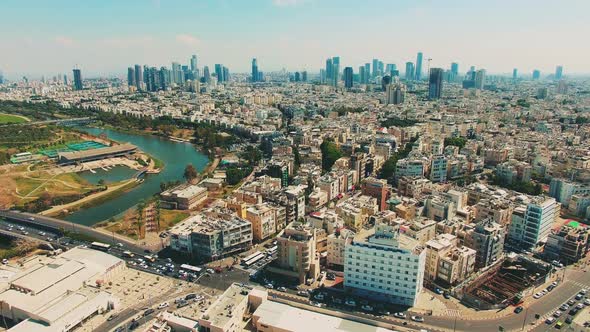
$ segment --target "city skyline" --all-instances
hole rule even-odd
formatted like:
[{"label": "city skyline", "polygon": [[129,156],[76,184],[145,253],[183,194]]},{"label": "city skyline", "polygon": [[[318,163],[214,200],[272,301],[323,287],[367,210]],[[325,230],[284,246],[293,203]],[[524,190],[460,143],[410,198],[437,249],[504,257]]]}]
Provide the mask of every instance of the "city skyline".
[{"label": "city skyline", "polygon": [[[431,67],[449,68],[452,62],[457,62],[463,70],[471,65],[486,69],[488,73],[510,73],[514,67],[529,75],[533,69],[540,69],[542,76],[555,72],[556,66],[561,65],[566,75],[590,73],[584,61],[590,52],[573,31],[584,31],[590,28],[583,15],[590,7],[586,2],[574,0],[559,3],[524,1],[518,3],[472,4],[462,0],[448,2],[444,6],[427,1],[390,3],[385,1],[372,1],[362,6],[350,6],[340,2],[315,0],[263,0],[245,4],[233,1],[218,2],[210,1],[192,2],[188,1],[162,2],[157,1],[103,2],[101,6],[87,7],[71,1],[61,1],[51,6],[38,1],[9,1],[3,5],[5,18],[0,24],[2,31],[11,31],[10,35],[3,38],[7,52],[1,68],[7,78],[16,79],[23,75],[37,76],[68,72],[77,64],[86,77],[107,76],[123,76],[129,63],[150,64],[169,67],[172,62],[188,63],[190,55],[197,54],[200,68],[222,63],[235,73],[251,72],[251,59],[256,57],[268,73],[279,70],[319,72],[328,56],[337,55],[342,58],[340,69],[349,66],[355,68],[377,57],[402,69],[407,61],[416,61],[416,52],[424,52],[424,62],[431,57]],[[368,17],[361,28],[344,24],[335,17],[355,19]],[[227,20],[217,19],[233,12],[243,14]],[[555,20],[561,13],[569,15],[567,23]],[[15,31],[14,27],[24,21],[28,25]],[[338,14],[333,18],[323,15],[328,11]],[[548,43],[547,40],[560,40],[559,44]],[[421,74],[426,75],[425,63]],[[550,18],[555,24],[546,24]]]}]

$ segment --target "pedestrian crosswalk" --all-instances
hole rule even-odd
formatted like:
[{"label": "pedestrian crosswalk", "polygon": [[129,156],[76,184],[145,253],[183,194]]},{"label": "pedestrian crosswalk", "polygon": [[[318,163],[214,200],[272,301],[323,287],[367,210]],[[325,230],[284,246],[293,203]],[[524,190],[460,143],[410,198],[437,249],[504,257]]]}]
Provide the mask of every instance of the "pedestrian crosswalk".
[{"label": "pedestrian crosswalk", "polygon": [[570,280],[568,281],[575,285],[580,287],[581,288],[588,288],[586,289],[590,288],[590,285],[588,284],[587,284],[577,281]]}]

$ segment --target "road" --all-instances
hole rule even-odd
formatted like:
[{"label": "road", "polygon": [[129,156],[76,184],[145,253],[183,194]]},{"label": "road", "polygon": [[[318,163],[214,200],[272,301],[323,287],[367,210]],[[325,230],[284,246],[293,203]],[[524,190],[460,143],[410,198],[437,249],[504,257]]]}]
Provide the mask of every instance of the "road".
[{"label": "road", "polygon": [[59,232],[62,232],[66,230],[71,230],[72,232],[82,234],[93,238],[100,242],[116,245],[118,243],[122,243],[126,249],[139,253],[143,252],[144,248],[128,238],[115,233],[108,233],[104,231],[62,220],[36,214],[27,213],[5,210],[0,210],[0,218],[4,218],[10,221],[30,225],[34,227],[39,225],[46,228],[52,228]]}]

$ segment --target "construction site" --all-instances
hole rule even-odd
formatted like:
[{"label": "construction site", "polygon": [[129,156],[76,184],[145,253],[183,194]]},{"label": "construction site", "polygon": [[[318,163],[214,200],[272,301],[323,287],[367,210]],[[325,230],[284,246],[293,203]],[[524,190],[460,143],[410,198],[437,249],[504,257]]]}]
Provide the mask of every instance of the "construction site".
[{"label": "construction site", "polygon": [[467,306],[481,310],[500,309],[512,304],[516,304],[520,302],[523,296],[536,287],[545,283],[551,272],[551,266],[545,263],[520,255],[514,255],[507,258],[484,273],[467,285],[461,291],[461,302]]}]

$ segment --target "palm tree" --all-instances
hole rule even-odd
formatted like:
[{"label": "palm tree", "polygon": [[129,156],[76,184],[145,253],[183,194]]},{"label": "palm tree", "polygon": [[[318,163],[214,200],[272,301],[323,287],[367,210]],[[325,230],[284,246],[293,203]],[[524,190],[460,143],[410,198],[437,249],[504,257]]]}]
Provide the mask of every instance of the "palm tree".
[{"label": "palm tree", "polygon": [[155,211],[156,215],[157,231],[161,230],[160,229],[161,213],[161,203],[159,199],[156,199],[155,204]]},{"label": "palm tree", "polygon": [[143,200],[141,200],[136,206],[137,218],[138,236],[138,240],[141,236],[141,228],[143,224],[142,222],[143,216],[143,212],[145,208],[145,204]]}]

